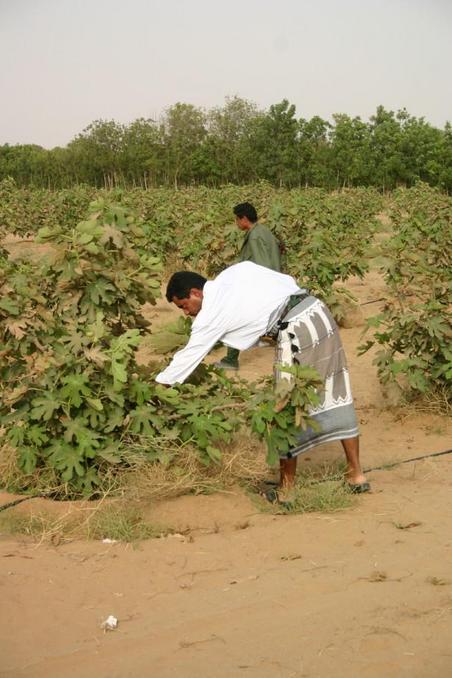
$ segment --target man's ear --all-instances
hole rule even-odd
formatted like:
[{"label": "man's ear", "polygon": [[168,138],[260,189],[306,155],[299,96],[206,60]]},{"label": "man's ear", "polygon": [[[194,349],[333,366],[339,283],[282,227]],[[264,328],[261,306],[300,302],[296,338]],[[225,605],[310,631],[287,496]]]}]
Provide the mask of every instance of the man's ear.
[{"label": "man's ear", "polygon": [[190,291],[190,295],[197,298],[202,299],[203,297],[203,290],[196,288],[191,288]]}]

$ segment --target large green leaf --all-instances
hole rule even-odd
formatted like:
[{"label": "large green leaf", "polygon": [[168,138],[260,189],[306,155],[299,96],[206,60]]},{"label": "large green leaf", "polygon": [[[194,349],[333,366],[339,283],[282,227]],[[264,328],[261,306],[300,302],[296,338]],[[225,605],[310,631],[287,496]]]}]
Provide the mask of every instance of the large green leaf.
[{"label": "large green leaf", "polygon": [[63,480],[67,482],[71,481],[75,475],[81,477],[85,474],[85,458],[81,449],[73,446],[61,440],[62,441],[56,441],[45,451],[50,463],[53,467],[61,472]]},{"label": "large green leaf", "polygon": [[41,396],[33,399],[32,402],[33,407],[30,412],[30,418],[36,420],[42,419],[45,421],[49,421],[57,410],[61,407],[61,402],[52,392],[48,392]]},{"label": "large green leaf", "polygon": [[20,468],[27,474],[31,474],[35,469],[37,465],[38,457],[36,453],[36,449],[29,446],[21,446],[18,451],[19,451],[18,463]]},{"label": "large green leaf", "polygon": [[63,425],[65,429],[64,434],[64,440],[69,443],[76,442],[79,450],[85,456],[89,458],[94,457],[96,453],[95,451],[100,445],[100,441],[101,435],[88,427],[86,419],[80,417],[73,419],[63,419]]},{"label": "large green leaf", "polygon": [[62,382],[64,385],[60,390],[60,396],[70,404],[76,407],[79,407],[84,399],[92,396],[91,389],[88,387],[89,379],[86,374],[71,374],[63,377]]},{"label": "large green leaf", "polygon": [[10,314],[16,316],[20,313],[20,309],[17,303],[7,297],[3,297],[5,298],[0,299],[0,308]]}]

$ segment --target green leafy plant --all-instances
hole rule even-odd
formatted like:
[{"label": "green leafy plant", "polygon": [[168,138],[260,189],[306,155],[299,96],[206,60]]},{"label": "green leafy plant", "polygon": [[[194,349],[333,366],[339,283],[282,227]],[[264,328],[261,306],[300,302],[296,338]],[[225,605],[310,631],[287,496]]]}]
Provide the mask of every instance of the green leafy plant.
[{"label": "green leafy plant", "polygon": [[[134,352],[141,341],[141,309],[144,302],[154,303],[160,287],[160,262],[146,252],[146,240],[139,223],[125,208],[99,201],[92,204],[89,218],[70,229],[43,227],[38,234],[39,242],[58,247],[61,255],[56,259],[25,262],[2,256],[0,275],[1,294],[0,325],[2,344],[0,375],[3,398],[0,407],[2,442],[15,449],[23,476],[15,489],[33,489],[33,474],[48,467],[54,475],[48,491],[59,496],[93,495],[106,479],[110,482],[114,468],[127,465],[128,447],[139,448],[149,462],[168,464],[181,446],[194,445],[203,464],[219,461],[218,442],[230,442],[234,432],[243,424],[250,399],[249,389],[239,382],[232,382],[212,368],[200,367],[189,383],[173,388],[165,388],[154,381],[155,372],[137,367]],[[162,438],[175,441],[173,450],[161,445]]]},{"label": "green leafy plant", "polygon": [[396,383],[408,399],[435,393],[441,389],[450,400],[452,379],[452,324],[451,307],[452,277],[449,258],[452,247],[452,205],[450,199],[425,186],[421,185],[409,192],[409,197],[405,191],[395,195],[392,217],[395,229],[393,236],[384,244],[384,255],[389,263],[385,276],[391,295],[382,312],[368,321],[369,327],[374,328],[374,337],[361,347],[361,353],[376,344],[381,347],[375,360],[382,383]]},{"label": "green leafy plant", "polygon": [[316,428],[316,423],[309,415],[309,410],[319,404],[319,393],[322,388],[323,384],[316,370],[306,366],[295,365],[291,367],[278,366],[281,372],[286,373],[288,377],[280,380],[276,388],[264,388],[256,397],[253,403],[251,418],[251,427],[254,432],[265,441],[267,448],[267,462],[272,466],[293,447],[297,445],[300,428],[305,431],[308,427]]},{"label": "green leafy plant", "polygon": [[181,316],[175,321],[154,329],[150,338],[149,343],[156,354],[167,354],[173,352],[186,344],[189,338],[192,324],[191,318]]},{"label": "green leafy plant", "polygon": [[[23,476],[16,489],[32,489],[37,472],[59,496],[91,495],[128,463],[129,449],[138,450],[147,461],[168,465],[187,444],[196,448],[200,460],[206,465],[218,462],[221,445],[230,444],[239,428],[249,426],[266,442],[272,464],[295,444],[298,427],[310,425],[309,412],[321,387],[312,373],[289,373],[290,394],[274,392],[271,382],[257,387],[227,378],[213,369],[201,365],[188,384],[167,389],[153,382],[158,365],[139,367],[134,354],[145,335],[156,351],[171,353],[187,340],[190,320],[181,318],[171,327],[147,334],[141,305],[158,297],[163,269],[188,268],[213,275],[236,259],[242,236],[233,223],[231,206],[247,198],[258,206],[262,219],[287,246],[287,270],[334,308],[339,299],[337,285],[353,275],[364,276],[382,198],[372,189],[353,189],[331,194],[319,189],[277,189],[263,182],[249,186],[226,186],[220,190],[205,188],[97,191],[83,186],[58,192],[18,189],[11,180],[0,184],[0,389],[1,442],[15,449]],[[450,248],[450,198],[421,187],[397,192],[392,199],[393,237],[384,244],[388,286],[394,299],[372,322],[377,332],[372,340],[381,346],[377,364],[381,378],[396,381],[414,395],[439,387],[450,389],[450,274],[447,267]]]},{"label": "green leafy plant", "polygon": [[[140,226],[128,212],[122,208],[99,201],[92,204],[89,218],[71,230],[43,227],[38,233],[38,241],[59,246],[62,255],[56,260],[31,264],[4,260],[0,272],[2,303],[0,310],[0,333],[2,338],[1,385],[4,396],[0,408],[5,440],[18,451],[19,466],[29,475],[39,466],[48,465],[58,472],[62,484],[68,484],[75,492],[91,493],[99,483],[99,471],[121,460],[124,450],[121,440],[127,431],[126,419],[146,386],[131,369],[134,351],[140,340],[140,331],[137,327],[143,302],[154,303],[160,287],[159,277],[161,266],[157,259],[146,254]],[[132,243],[131,237],[142,249]]]}]

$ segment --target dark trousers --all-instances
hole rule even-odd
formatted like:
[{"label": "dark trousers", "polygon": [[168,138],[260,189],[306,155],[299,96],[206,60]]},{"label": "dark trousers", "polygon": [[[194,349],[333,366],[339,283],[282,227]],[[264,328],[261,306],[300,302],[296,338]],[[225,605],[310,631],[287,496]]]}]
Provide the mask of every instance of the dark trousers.
[{"label": "dark trousers", "polygon": [[239,354],[240,356],[240,350],[229,347],[227,350],[227,353],[225,359],[228,363],[234,364],[238,364]]}]

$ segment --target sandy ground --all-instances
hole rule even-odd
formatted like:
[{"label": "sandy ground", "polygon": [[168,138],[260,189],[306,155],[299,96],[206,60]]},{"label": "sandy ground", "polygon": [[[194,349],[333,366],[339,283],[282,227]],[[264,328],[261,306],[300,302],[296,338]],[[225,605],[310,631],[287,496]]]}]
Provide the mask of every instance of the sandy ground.
[{"label": "sandy ground", "polygon": [[[155,505],[149,511],[153,519],[181,531],[190,530],[190,536],[176,535],[131,545],[73,541],[56,546],[0,535],[0,677],[95,677],[218,678],[236,676],[261,678],[344,677],[445,678],[452,675],[452,510],[450,495],[452,454],[369,473],[373,493],[357,498],[352,509],[330,514],[276,516],[259,513],[252,501],[238,491],[208,496],[189,496]],[[380,389],[370,355],[356,357],[362,327],[341,330],[350,365],[362,436],[362,461],[366,468],[452,448],[451,427],[444,418],[425,414],[404,414],[387,407],[389,402]],[[241,376],[252,378],[271,370],[272,350],[264,347],[242,355]],[[352,281],[352,288],[363,303],[381,297],[381,282],[373,273],[364,282]],[[312,452],[300,463],[309,464],[341,457],[340,445],[329,445]],[[118,629],[106,633],[99,627],[110,613],[119,619]],[[372,314],[378,305],[368,304],[362,310]],[[12,498],[5,494],[0,495],[0,506]]]}]

